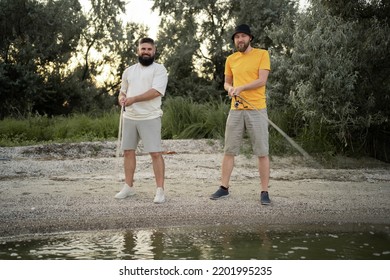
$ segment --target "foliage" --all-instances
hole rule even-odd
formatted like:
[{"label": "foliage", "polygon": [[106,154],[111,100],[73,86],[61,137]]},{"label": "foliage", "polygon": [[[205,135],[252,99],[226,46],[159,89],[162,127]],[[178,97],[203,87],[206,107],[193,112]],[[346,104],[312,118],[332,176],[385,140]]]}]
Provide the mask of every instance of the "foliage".
[{"label": "foliage", "polygon": [[320,1],[312,1],[313,5],[305,12],[294,18],[288,17],[282,22],[282,28],[276,26],[269,30],[270,37],[277,43],[274,47],[286,51],[273,53],[274,70],[270,78],[270,101],[272,109],[291,110],[290,105],[295,112],[293,125],[288,131],[305,142],[306,146],[334,153],[344,152],[348,153],[365,152],[370,130],[375,127],[388,125],[389,107],[386,101],[389,97],[389,74],[385,62],[389,63],[389,37],[385,35],[389,33],[388,21],[379,21],[374,15],[370,18],[366,18],[367,14],[362,12],[365,16],[358,17],[355,12],[359,10],[363,10],[370,6],[367,2],[360,2],[360,9],[353,9],[353,16],[347,17],[345,13],[340,15],[322,5]]},{"label": "foliage", "polygon": [[124,70],[129,64],[133,64],[137,58],[135,50],[139,39],[146,36],[147,28],[131,22],[124,24],[118,17],[125,13],[125,6],[126,2],[123,0],[90,0],[91,8],[86,14],[87,24],[87,28],[84,28],[81,38],[78,56],[82,56],[83,62],[79,64],[82,69],[81,81],[90,80],[96,82],[99,78],[100,90],[100,95],[114,94],[118,92],[121,75]]},{"label": "foliage", "polygon": [[[169,74],[167,97],[164,104],[164,138],[223,137],[224,122],[228,108],[223,87],[225,58],[234,51],[231,36],[235,24],[248,23],[255,37],[253,46],[268,49],[271,55],[271,72],[267,86],[269,117],[288,134],[310,151],[334,154],[341,152],[350,154],[368,151],[376,156],[385,153],[384,144],[377,141],[389,136],[390,96],[390,33],[389,20],[390,2],[386,0],[311,0],[308,10],[299,11],[294,0],[259,1],[255,0],[206,0],[194,1],[154,0],[153,10],[160,12],[161,23],[157,41],[158,61],[167,67]],[[119,17],[125,12],[125,0],[90,0],[90,9],[83,12],[78,0],[0,0],[0,119],[10,124],[1,139],[9,141],[52,141],[61,137],[80,138],[116,137],[111,131],[91,124],[80,116],[95,116],[111,110],[116,103],[116,96],[124,69],[137,60],[135,49],[138,39],[147,35],[147,27],[131,22],[124,24]],[[272,152],[289,151],[285,141],[271,128]],[[66,124],[75,116],[82,125],[72,130]],[[52,130],[55,121],[63,125]],[[22,120],[23,116],[29,121],[28,127]],[[100,131],[98,135],[91,131]]]},{"label": "foliage", "polygon": [[40,143],[57,142],[68,142],[91,141],[114,139],[118,132],[119,112],[115,110],[97,115],[89,114],[77,114],[65,117],[61,116],[53,117],[34,115],[22,119],[6,118],[0,121],[0,146],[15,146],[28,145]]},{"label": "foliage", "polygon": [[[259,47],[267,50],[276,44],[266,31],[273,25],[279,26],[287,15],[295,15],[297,12],[297,1],[291,0],[277,0],[269,1],[247,0],[240,0],[238,5],[239,9],[235,12],[236,20],[235,19],[236,24],[246,23],[250,25],[254,38],[252,43],[255,47]],[[257,11],[255,12],[247,12],[249,11]]]},{"label": "foliage", "polygon": [[63,83],[63,68],[76,50],[81,32],[85,25],[85,20],[81,12],[81,8],[78,1],[49,1],[45,3],[38,1],[20,1],[0,0],[0,23],[2,27],[0,33],[0,96],[2,101],[0,105],[0,118],[10,115],[22,115],[34,111],[42,111],[42,104],[49,102],[56,105],[62,104],[67,100],[57,95],[56,89],[51,85],[51,77],[57,76]]},{"label": "foliage", "polygon": [[163,106],[164,112],[162,122],[162,138],[169,139],[200,139],[205,138],[218,139],[222,139],[224,135],[225,124],[229,106],[226,102],[220,102],[212,101],[200,104],[188,99],[180,97],[166,99]]},{"label": "foliage", "polygon": [[[158,10],[162,18],[159,36],[159,42],[162,49],[162,60],[171,76],[168,87],[170,93],[174,96],[187,96],[195,101],[206,102],[210,100],[219,100],[225,93],[223,89],[224,75],[224,66],[226,57],[234,51],[231,36],[235,25],[244,21],[253,26],[253,32],[257,41],[267,37],[264,32],[265,27],[273,23],[277,24],[288,10],[294,11],[293,1],[288,0],[268,1],[258,1],[254,0],[246,1],[229,1],[217,0],[211,1],[207,0],[197,1],[176,1],[172,0],[166,1],[155,0],[153,9]],[[257,13],[248,13],[248,11],[256,9]],[[267,47],[272,43],[267,38]],[[199,93],[207,89],[206,95]]]},{"label": "foliage", "polygon": [[[70,114],[74,112],[88,112],[98,110],[106,110],[112,107],[115,101],[114,93],[118,90],[121,74],[128,64],[135,60],[134,48],[139,37],[145,35],[146,29],[136,24],[130,23],[123,27],[118,15],[124,12],[124,1],[118,0],[90,0],[91,10],[84,15],[78,0],[60,0],[54,1],[20,0],[16,1],[0,0],[0,78],[0,119],[10,116],[27,116],[33,113],[50,116]],[[96,82],[104,77],[103,82]]]}]

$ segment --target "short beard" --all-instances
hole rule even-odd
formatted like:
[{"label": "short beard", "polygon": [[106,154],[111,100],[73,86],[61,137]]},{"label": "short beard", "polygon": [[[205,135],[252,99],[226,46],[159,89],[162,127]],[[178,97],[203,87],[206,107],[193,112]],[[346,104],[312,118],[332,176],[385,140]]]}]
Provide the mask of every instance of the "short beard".
[{"label": "short beard", "polygon": [[138,56],[138,60],[140,64],[144,66],[148,66],[152,64],[154,61],[154,56],[146,57],[148,56],[142,57],[144,56]]},{"label": "short beard", "polygon": [[237,43],[236,45],[236,49],[240,52],[242,52],[242,53],[246,51],[250,43],[248,42],[249,43],[244,43],[244,46],[240,47]]}]

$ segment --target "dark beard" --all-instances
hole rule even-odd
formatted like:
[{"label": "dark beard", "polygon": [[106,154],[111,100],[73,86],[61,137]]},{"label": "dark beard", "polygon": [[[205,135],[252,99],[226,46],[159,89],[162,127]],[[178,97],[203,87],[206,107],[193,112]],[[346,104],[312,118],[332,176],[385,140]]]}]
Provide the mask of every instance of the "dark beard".
[{"label": "dark beard", "polygon": [[144,66],[148,66],[152,64],[154,61],[154,56],[149,56],[151,57],[145,56],[146,57],[140,56],[138,56],[138,60],[140,64]]},{"label": "dark beard", "polygon": [[248,43],[244,43],[244,46],[240,47],[239,47],[237,43],[236,48],[239,52],[243,52],[241,53],[245,52],[249,45],[249,41]]}]

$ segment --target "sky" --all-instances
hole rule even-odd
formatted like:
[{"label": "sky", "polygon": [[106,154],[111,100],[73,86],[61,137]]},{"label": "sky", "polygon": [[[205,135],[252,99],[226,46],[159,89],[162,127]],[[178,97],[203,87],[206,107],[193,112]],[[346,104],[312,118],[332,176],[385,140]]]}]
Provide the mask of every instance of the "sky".
[{"label": "sky", "polygon": [[[157,12],[152,12],[153,0],[127,0],[126,9],[126,14],[122,16],[123,21],[128,21],[137,23],[145,25],[149,27],[149,31],[148,36],[152,38],[156,38],[158,31],[158,27],[160,23],[160,19]],[[84,7],[85,11],[89,10],[88,5],[89,7],[89,0],[79,0],[80,4]]]},{"label": "sky", "polygon": [[160,19],[157,12],[152,12],[153,0],[130,0],[126,7],[126,14],[123,19],[126,20],[126,17],[130,21],[138,23],[145,25],[149,27],[149,31],[148,36],[155,39],[157,36],[158,31],[158,27],[160,23]]},{"label": "sky", "polygon": [[[158,31],[158,27],[160,23],[160,19],[157,12],[152,12],[153,0],[128,0],[128,4],[126,6],[126,14],[121,18],[125,21],[129,21],[145,25],[149,27],[149,31],[148,36],[152,38],[156,39]],[[79,0],[82,6],[88,9],[89,0]],[[300,7],[304,8],[307,4],[307,0],[296,0],[300,2]]]}]

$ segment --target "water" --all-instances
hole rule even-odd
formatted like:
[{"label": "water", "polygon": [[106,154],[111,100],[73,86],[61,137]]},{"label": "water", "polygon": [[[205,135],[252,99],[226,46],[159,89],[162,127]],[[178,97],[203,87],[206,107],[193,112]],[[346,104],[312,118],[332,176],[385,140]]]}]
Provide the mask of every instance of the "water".
[{"label": "water", "polygon": [[38,235],[4,239],[0,238],[0,259],[30,260],[39,259],[63,259],[70,260],[89,259],[126,259],[143,260],[147,259],[166,260],[209,260],[222,259],[245,260],[253,259],[284,260],[303,260],[308,259],[337,260],[341,259],[354,260],[390,260],[390,227],[381,225],[317,225],[315,226],[277,226],[255,227],[219,226],[213,227],[146,229],[123,231],[77,232],[46,235]]}]

